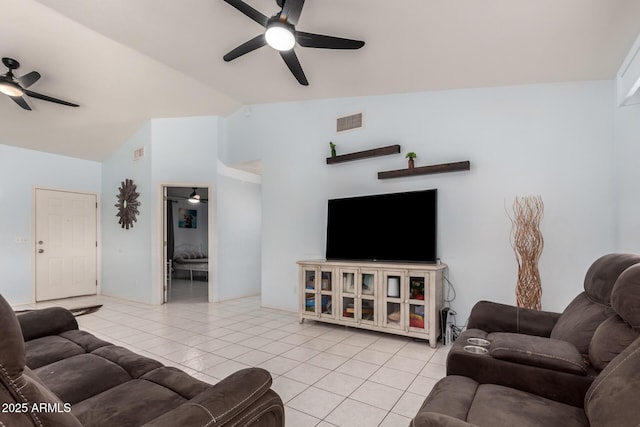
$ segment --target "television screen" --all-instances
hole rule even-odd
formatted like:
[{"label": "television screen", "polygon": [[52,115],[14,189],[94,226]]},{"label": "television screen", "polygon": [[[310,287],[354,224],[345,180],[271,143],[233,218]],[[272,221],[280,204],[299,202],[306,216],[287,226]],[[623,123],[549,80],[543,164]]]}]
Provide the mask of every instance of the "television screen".
[{"label": "television screen", "polygon": [[326,243],[326,259],[331,260],[355,260],[420,262],[431,263],[436,262],[437,224],[437,189],[337,199],[328,200],[327,238]]}]

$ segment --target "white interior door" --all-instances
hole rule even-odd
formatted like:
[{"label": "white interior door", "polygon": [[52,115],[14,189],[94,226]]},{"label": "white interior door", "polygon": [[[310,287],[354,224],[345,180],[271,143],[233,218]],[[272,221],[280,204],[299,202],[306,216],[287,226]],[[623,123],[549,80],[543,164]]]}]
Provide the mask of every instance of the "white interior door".
[{"label": "white interior door", "polygon": [[35,226],[36,274],[36,301],[56,299],[97,293],[97,195],[50,190],[36,189]]}]

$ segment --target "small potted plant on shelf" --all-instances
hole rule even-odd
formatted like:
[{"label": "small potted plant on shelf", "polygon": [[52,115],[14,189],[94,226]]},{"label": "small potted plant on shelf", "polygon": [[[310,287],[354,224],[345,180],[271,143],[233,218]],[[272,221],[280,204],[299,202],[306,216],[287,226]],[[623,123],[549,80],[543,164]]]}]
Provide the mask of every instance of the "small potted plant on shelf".
[{"label": "small potted plant on shelf", "polygon": [[330,142],[329,145],[330,145],[331,153],[331,157],[336,157],[336,144],[335,144],[332,142]]},{"label": "small potted plant on shelf", "polygon": [[417,156],[415,152],[410,152],[405,156],[408,160],[408,167],[409,169],[413,169],[414,167],[414,160]]}]

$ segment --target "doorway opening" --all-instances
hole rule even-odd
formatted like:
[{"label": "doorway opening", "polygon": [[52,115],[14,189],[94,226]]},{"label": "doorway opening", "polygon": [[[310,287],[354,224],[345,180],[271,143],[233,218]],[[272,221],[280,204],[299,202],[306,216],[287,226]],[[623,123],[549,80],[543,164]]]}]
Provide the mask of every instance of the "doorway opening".
[{"label": "doorway opening", "polygon": [[165,203],[164,216],[164,254],[166,270],[164,292],[164,303],[176,303],[209,302],[209,249],[210,243],[209,188],[205,186],[163,186]]}]

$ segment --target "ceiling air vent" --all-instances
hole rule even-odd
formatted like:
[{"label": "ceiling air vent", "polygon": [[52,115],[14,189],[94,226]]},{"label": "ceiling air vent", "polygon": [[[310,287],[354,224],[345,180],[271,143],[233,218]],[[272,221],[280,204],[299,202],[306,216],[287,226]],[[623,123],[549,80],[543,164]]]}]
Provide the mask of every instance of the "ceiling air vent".
[{"label": "ceiling air vent", "polygon": [[142,147],[135,149],[133,152],[133,160],[136,161],[144,157],[145,152],[144,147]]},{"label": "ceiling air vent", "polygon": [[336,130],[338,133],[361,128],[363,127],[363,113],[358,113],[352,115],[341,117],[336,120]]}]

